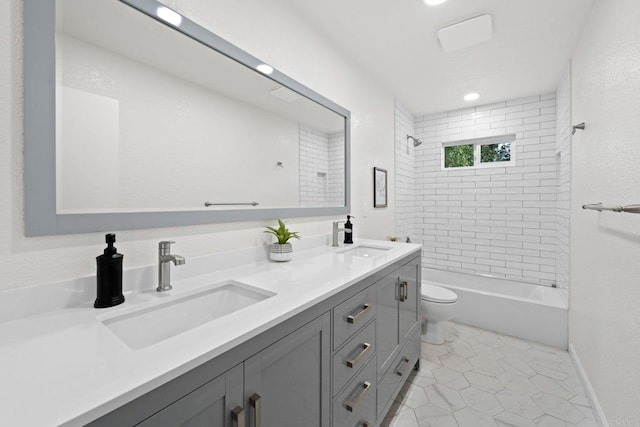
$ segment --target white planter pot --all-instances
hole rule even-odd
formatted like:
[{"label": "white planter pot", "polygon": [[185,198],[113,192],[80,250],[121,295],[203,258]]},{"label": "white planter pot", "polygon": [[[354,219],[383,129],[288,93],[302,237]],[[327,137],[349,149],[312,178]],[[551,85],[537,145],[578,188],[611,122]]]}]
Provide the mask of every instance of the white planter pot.
[{"label": "white planter pot", "polygon": [[292,259],[292,253],[293,249],[291,243],[287,243],[283,244],[274,243],[271,244],[271,248],[269,256],[271,260],[279,262],[283,262],[288,261]]}]

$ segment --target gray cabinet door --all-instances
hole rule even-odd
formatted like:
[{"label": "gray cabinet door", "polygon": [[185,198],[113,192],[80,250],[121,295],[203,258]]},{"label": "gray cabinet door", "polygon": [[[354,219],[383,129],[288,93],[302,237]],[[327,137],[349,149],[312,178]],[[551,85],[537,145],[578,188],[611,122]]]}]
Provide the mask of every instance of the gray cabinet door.
[{"label": "gray cabinet door", "polygon": [[224,374],[205,384],[174,403],[137,425],[147,427],[164,427],[168,426],[177,427],[209,427],[213,426],[226,427],[235,427],[231,414],[234,409],[242,406],[243,396],[243,372],[241,363]]},{"label": "gray cabinet door", "polygon": [[400,339],[398,325],[398,282],[397,275],[393,274],[383,278],[376,283],[377,293],[376,332],[376,343],[377,349],[376,353],[378,366],[378,379],[387,370],[390,364],[399,350]]},{"label": "gray cabinet door", "polygon": [[327,313],[273,344],[245,361],[245,406],[247,410],[247,427],[315,427],[330,427],[331,388],[330,367],[331,360],[330,327],[330,314]]},{"label": "gray cabinet door", "polygon": [[399,291],[399,330],[401,346],[414,335],[415,331],[419,324],[420,320],[420,274],[420,262],[416,260],[405,265],[398,271]]}]

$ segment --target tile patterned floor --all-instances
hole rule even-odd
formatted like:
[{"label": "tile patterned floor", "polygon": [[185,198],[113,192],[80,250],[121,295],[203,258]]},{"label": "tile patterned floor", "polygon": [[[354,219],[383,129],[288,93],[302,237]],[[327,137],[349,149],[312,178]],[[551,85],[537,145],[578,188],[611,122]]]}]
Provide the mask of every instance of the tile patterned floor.
[{"label": "tile patterned floor", "polygon": [[381,427],[598,427],[592,410],[567,352],[519,339],[447,321],[444,326],[447,340],[443,345],[437,346],[422,342],[421,371],[413,373],[396,400]]}]

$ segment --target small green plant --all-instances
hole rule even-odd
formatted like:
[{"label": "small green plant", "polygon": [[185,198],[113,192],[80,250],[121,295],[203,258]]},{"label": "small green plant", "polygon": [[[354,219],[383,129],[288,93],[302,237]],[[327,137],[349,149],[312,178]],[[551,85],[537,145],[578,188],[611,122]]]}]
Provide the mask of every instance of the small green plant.
[{"label": "small green plant", "polygon": [[269,233],[274,235],[277,239],[277,244],[283,244],[287,243],[289,239],[293,238],[300,239],[298,232],[292,232],[288,230],[282,220],[278,219],[279,227],[277,229],[273,227],[266,226],[267,230],[265,230],[265,233]]}]

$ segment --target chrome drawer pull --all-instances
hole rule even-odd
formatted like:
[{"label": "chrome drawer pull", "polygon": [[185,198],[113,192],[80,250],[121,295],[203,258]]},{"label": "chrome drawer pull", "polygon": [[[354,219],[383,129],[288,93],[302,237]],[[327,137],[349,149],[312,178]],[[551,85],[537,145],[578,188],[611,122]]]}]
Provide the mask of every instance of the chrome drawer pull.
[{"label": "chrome drawer pull", "polygon": [[369,304],[363,304],[363,305],[360,311],[356,314],[347,316],[347,322],[351,324],[353,324],[360,318],[366,314],[371,310],[371,305]]},{"label": "chrome drawer pull", "polygon": [[406,281],[400,283],[400,291],[399,300],[402,302],[407,301],[408,297],[408,284]]},{"label": "chrome drawer pull", "polygon": [[368,393],[370,386],[371,388],[371,383],[367,381],[365,381],[359,386],[363,389],[362,390],[358,396],[357,398],[352,401],[347,401],[346,404],[346,408],[349,412],[353,412],[362,402]]},{"label": "chrome drawer pull", "polygon": [[241,406],[236,406],[231,412],[231,416],[233,423],[234,427],[245,427],[245,419],[244,410]]},{"label": "chrome drawer pull", "polygon": [[346,361],[346,365],[350,368],[354,368],[356,364],[357,364],[361,361],[371,348],[371,344],[367,343],[360,344],[362,349],[358,355],[354,358]]},{"label": "chrome drawer pull", "polygon": [[262,400],[260,394],[254,393],[249,399],[250,404],[254,411],[254,423],[255,427],[262,427]]},{"label": "chrome drawer pull", "polygon": [[403,376],[406,369],[410,361],[408,358],[404,357],[401,362],[396,371],[396,374],[399,376]]}]

